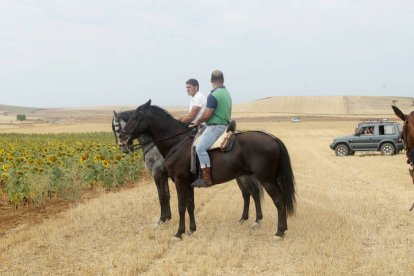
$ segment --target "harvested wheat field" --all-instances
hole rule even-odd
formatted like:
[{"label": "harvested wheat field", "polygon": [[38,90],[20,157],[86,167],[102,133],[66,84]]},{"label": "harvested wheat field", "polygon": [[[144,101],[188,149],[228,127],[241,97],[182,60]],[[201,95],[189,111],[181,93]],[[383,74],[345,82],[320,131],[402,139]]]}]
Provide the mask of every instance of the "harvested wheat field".
[{"label": "harvested wheat field", "polygon": [[195,195],[197,232],[191,236],[186,235],[182,241],[171,240],[178,227],[177,201],[174,184],[170,183],[173,218],[170,222],[159,227],[154,227],[159,215],[159,207],[156,188],[151,179],[142,179],[134,188],[115,193],[108,193],[80,204],[33,226],[22,225],[0,236],[0,274],[72,274],[85,275],[108,274],[123,275],[127,274],[158,275],[298,275],[379,275],[383,274],[410,275],[414,274],[414,212],[409,211],[414,199],[414,189],[407,171],[404,154],[388,157],[375,154],[358,154],[340,159],[328,148],[333,136],[349,134],[354,130],[357,120],[330,120],[304,121],[296,124],[280,120],[257,120],[238,123],[238,129],[259,129],[269,131],[283,140],[289,151],[296,179],[297,201],[296,215],[288,218],[289,229],[283,241],[273,241],[277,223],[276,210],[267,194],[263,203],[264,220],[257,228],[251,226],[255,216],[253,203],[250,209],[250,222],[242,224],[238,222],[242,212],[242,197],[235,181],[206,189],[196,189]]}]

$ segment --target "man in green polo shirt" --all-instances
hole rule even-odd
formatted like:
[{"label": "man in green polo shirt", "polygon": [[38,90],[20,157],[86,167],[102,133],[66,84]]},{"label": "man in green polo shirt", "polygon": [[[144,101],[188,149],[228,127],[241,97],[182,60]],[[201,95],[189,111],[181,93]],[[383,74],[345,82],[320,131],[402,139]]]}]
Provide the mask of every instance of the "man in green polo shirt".
[{"label": "man in green polo shirt", "polygon": [[230,122],[232,107],[232,102],[231,97],[224,85],[224,77],[222,72],[218,70],[212,71],[211,80],[213,88],[207,99],[206,109],[203,114],[194,124],[197,125],[206,121],[206,127],[200,138],[196,147],[196,151],[200,162],[200,166],[202,170],[202,179],[198,179],[190,185],[194,187],[209,187],[212,185],[211,176],[211,165],[209,156],[207,151],[224,132],[227,126]]}]

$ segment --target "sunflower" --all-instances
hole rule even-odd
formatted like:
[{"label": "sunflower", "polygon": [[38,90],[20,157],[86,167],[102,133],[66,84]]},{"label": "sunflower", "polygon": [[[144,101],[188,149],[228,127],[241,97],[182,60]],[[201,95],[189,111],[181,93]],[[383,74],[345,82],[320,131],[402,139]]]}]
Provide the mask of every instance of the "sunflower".
[{"label": "sunflower", "polygon": [[57,161],[57,157],[53,155],[47,157],[47,161],[49,161],[53,163]]},{"label": "sunflower", "polygon": [[1,174],[1,178],[4,182],[5,181],[8,179],[8,174],[4,172]]},{"label": "sunflower", "polygon": [[106,160],[104,160],[101,162],[103,167],[108,168],[109,166],[109,162]]},{"label": "sunflower", "polygon": [[81,158],[79,159],[81,164],[82,164],[88,159],[83,155],[79,157]]}]

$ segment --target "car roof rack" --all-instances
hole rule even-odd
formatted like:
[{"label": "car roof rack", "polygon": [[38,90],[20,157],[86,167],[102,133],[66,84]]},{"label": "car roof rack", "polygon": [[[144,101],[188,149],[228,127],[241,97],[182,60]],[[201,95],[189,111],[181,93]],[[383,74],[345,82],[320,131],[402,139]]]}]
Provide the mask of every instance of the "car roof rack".
[{"label": "car roof rack", "polygon": [[362,118],[361,123],[376,123],[389,122],[388,119],[373,118],[369,118],[367,119],[363,119]]}]

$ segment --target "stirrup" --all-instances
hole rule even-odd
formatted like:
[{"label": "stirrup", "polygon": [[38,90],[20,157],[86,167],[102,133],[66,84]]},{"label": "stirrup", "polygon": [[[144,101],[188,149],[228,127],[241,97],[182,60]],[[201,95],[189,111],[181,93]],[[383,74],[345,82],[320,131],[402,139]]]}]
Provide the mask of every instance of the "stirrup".
[{"label": "stirrup", "polygon": [[194,181],[191,185],[193,187],[202,188],[206,187],[205,188],[212,186],[210,185],[208,185],[203,179],[199,178],[196,178],[198,179]]}]

